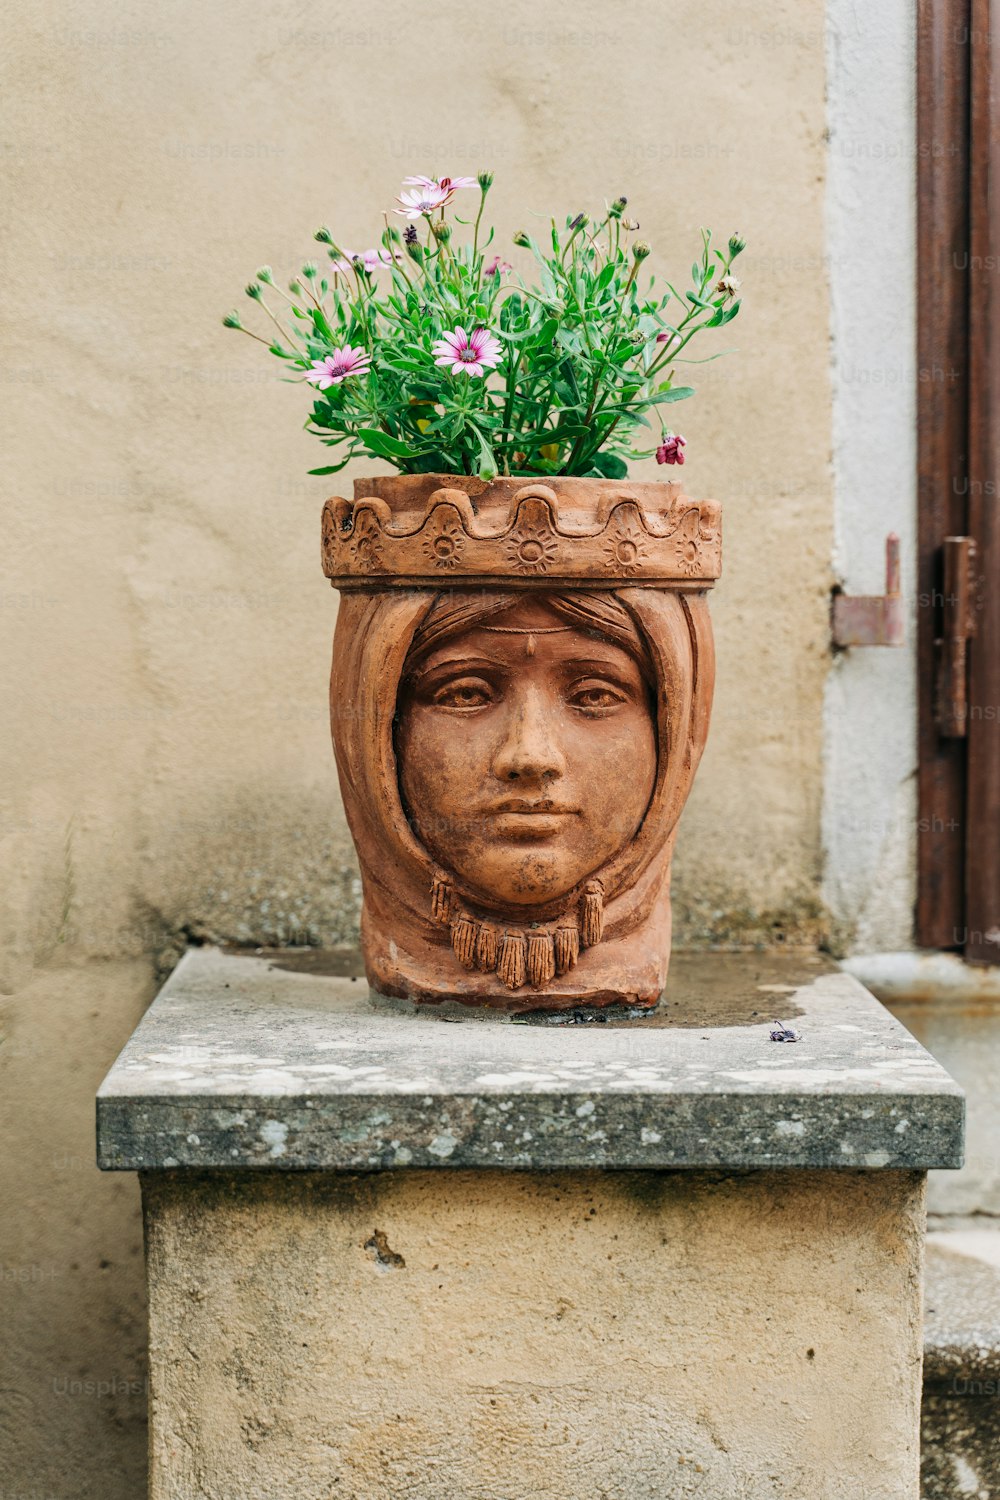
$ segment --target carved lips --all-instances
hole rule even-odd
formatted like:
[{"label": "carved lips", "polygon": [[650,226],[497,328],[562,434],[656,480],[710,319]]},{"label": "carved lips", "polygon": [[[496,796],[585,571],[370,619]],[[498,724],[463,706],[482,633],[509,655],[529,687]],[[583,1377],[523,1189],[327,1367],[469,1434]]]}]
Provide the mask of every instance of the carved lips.
[{"label": "carved lips", "polygon": [[494,832],[502,838],[531,841],[541,841],[561,835],[562,830],[561,821],[567,817],[579,816],[580,808],[559,806],[550,799],[509,798],[497,804],[487,811],[487,817],[495,818]]}]

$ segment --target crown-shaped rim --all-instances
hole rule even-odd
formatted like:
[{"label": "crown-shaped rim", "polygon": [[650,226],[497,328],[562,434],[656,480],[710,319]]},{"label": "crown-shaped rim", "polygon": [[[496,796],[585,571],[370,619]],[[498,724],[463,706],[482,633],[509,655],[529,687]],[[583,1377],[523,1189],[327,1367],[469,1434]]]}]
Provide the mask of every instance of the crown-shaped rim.
[{"label": "crown-shaped rim", "polygon": [[576,478],[546,482],[501,480],[489,485],[460,476],[418,476],[356,481],[354,501],[334,496],[324,506],[322,536],[323,569],[333,585],[343,590],[484,585],[531,588],[616,586],[621,585],[705,589],[721,572],[721,507],[714,501],[694,501],[682,495],[678,484],[644,484]]}]

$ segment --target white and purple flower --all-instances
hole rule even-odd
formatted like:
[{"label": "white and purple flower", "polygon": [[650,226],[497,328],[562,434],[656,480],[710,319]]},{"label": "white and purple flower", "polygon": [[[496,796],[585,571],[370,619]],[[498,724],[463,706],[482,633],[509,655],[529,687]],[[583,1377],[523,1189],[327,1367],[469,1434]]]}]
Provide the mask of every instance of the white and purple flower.
[{"label": "white and purple flower", "polygon": [[334,385],[338,385],[351,376],[366,374],[370,367],[370,356],[362,347],[353,348],[348,344],[323,359],[312,361],[312,369],[304,375],[304,380],[321,390],[325,390]]},{"label": "white and purple flower", "polygon": [[473,177],[444,177],[437,179],[419,175],[403,178],[404,186],[416,186],[428,188],[440,188],[444,190],[450,195],[458,189],[474,187],[477,185],[477,179]]},{"label": "white and purple flower", "polygon": [[431,183],[425,186],[417,186],[403,192],[396,201],[402,206],[394,210],[398,214],[414,220],[434,213],[448,202],[451,196],[448,190],[439,185]]},{"label": "white and purple flower", "polygon": [[443,177],[439,179],[420,175],[406,177],[402,185],[409,190],[402,193],[397,200],[402,206],[396,209],[396,213],[412,219],[432,214],[449,203],[455,192],[459,189],[476,186],[477,179],[468,177]]},{"label": "white and purple flower", "polygon": [[476,328],[469,333],[460,325],[450,332],[446,332],[433,346],[436,365],[445,367],[450,365],[452,374],[464,373],[471,377],[483,377],[487,369],[494,368],[499,362],[502,355],[502,347],[499,340],[485,328]]},{"label": "white and purple flower", "polygon": [[343,256],[333,260],[333,266],[336,271],[346,274],[351,271],[355,262],[360,260],[366,272],[372,274],[379,269],[403,258],[400,252],[391,252],[383,248],[373,248],[359,252],[344,249]]}]

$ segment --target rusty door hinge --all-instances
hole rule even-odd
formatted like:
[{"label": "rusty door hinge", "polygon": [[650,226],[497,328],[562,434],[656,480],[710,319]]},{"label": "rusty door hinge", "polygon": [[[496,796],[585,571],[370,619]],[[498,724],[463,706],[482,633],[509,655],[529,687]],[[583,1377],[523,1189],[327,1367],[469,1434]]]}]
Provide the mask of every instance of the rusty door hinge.
[{"label": "rusty door hinge", "polygon": [[943,635],[937,642],[937,674],[935,712],[938,730],[942,737],[958,738],[967,736],[969,643],[975,634],[975,541],[969,536],[948,536],[943,541],[943,588],[942,607]]},{"label": "rusty door hinge", "polygon": [[905,637],[904,602],[900,593],[899,537],[891,532],[886,539],[886,593],[882,596],[850,596],[838,591],[833,594],[831,624],[833,644],[840,648],[855,646],[903,646]]}]

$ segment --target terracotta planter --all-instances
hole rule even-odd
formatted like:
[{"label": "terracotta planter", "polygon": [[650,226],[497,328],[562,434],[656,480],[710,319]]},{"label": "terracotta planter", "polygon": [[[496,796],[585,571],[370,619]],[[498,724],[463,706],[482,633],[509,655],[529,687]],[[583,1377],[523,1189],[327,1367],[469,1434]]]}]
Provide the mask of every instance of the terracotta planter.
[{"label": "terracotta planter", "polygon": [[715,670],[706,594],[720,571],[720,506],[683,497],[678,484],[574,479],[480,481],[455,475],[395,476],[355,481],[355,500],[330,499],[323,515],[323,570],[343,595],[335,634],[331,697],[333,739],[345,809],[359,858],[364,890],[362,937],[368,981],[380,993],[431,1002],[447,999],[517,1010],[656,1003],[665,983],[670,949],[670,864],[677,824],[706,739]]}]

